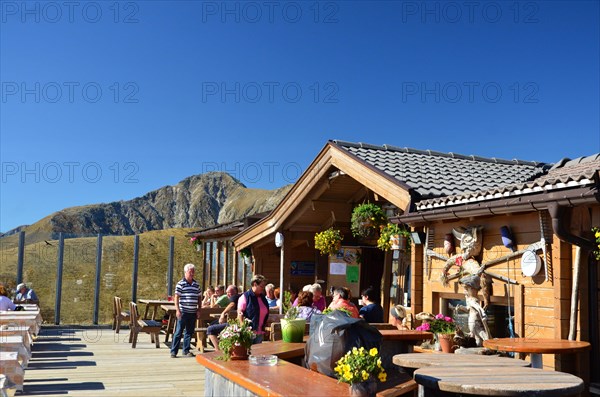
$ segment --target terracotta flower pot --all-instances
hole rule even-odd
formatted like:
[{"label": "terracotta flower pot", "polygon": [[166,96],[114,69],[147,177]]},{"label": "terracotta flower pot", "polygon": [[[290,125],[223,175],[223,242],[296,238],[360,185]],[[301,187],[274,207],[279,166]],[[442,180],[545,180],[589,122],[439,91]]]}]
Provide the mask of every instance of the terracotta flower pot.
[{"label": "terracotta flower pot", "polygon": [[247,360],[249,355],[248,354],[248,348],[242,345],[234,345],[230,355],[232,360]]},{"label": "terracotta flower pot", "polygon": [[453,342],[454,334],[437,334],[438,338],[442,352],[447,353],[453,353],[454,341]]}]

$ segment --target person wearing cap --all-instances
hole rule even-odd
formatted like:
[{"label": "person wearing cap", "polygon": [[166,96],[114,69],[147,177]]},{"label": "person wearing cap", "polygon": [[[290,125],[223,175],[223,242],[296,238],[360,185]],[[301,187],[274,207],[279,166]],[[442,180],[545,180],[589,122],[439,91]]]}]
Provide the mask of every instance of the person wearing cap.
[{"label": "person wearing cap", "polygon": [[33,290],[28,288],[25,283],[20,283],[17,287],[17,294],[15,298],[15,303],[26,303],[39,304],[39,300],[37,296]]},{"label": "person wearing cap", "polygon": [[400,330],[406,330],[410,329],[406,324],[406,309],[401,305],[397,305],[390,308],[390,314],[391,324],[396,326]]}]

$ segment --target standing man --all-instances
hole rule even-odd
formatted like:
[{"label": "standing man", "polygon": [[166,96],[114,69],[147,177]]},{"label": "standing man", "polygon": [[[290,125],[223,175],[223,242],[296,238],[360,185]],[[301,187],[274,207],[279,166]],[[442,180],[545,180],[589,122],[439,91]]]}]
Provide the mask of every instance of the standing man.
[{"label": "standing man", "polygon": [[194,355],[190,350],[192,337],[195,329],[196,318],[199,317],[202,299],[200,286],[194,278],[195,268],[194,264],[186,264],[184,267],[184,278],[177,283],[174,299],[176,310],[177,323],[170,352],[172,358],[176,358],[179,349],[182,333],[183,335],[183,356],[193,357]]}]

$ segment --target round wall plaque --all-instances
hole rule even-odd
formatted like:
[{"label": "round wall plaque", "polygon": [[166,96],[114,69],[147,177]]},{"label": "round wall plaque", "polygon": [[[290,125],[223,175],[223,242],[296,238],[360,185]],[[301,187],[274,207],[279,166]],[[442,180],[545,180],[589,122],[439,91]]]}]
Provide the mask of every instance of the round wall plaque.
[{"label": "round wall plaque", "polygon": [[534,276],[540,271],[541,267],[541,260],[539,256],[533,251],[527,251],[523,253],[521,260],[521,267],[522,271],[525,276]]}]

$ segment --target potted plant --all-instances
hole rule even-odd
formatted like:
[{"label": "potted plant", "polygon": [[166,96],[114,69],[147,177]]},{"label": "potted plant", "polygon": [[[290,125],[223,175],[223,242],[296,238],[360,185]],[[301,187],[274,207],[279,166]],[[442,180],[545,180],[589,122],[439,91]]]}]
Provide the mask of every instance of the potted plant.
[{"label": "potted plant", "polygon": [[353,209],[351,220],[351,226],[352,234],[356,237],[371,237],[379,227],[387,222],[387,218],[382,208],[376,204],[370,203],[364,203],[357,206]]},{"label": "potted plant", "polygon": [[379,356],[378,349],[374,347],[367,351],[364,347],[354,347],[341,358],[337,362],[334,370],[340,382],[344,382],[350,384],[350,396],[367,396],[374,395],[376,390],[376,378],[382,382],[386,381],[387,375],[381,363],[381,357]]},{"label": "potted plant", "polygon": [[435,316],[433,320],[427,321],[415,329],[421,331],[433,332],[443,352],[448,353],[452,353],[453,338],[457,328],[457,325],[452,318],[440,313]]},{"label": "potted plant", "polygon": [[248,352],[256,335],[255,334],[252,329],[252,323],[250,319],[245,319],[241,322],[236,318],[228,321],[227,327],[218,335],[219,343],[219,349],[223,351],[223,355],[219,358],[226,360],[232,359],[237,360],[248,359]]},{"label": "potted plant", "polygon": [[284,317],[281,321],[282,338],[284,342],[292,342],[299,343],[303,342],[304,335],[306,323],[306,319],[297,317],[299,314],[299,310],[297,306],[292,306],[286,313]]},{"label": "potted plant", "polygon": [[380,236],[377,242],[377,247],[384,251],[400,249],[398,250],[405,250],[410,254],[411,240],[411,235],[409,230],[399,224],[393,223],[388,223],[383,227],[381,229]]},{"label": "potted plant", "polygon": [[195,236],[190,238],[190,244],[192,244],[196,250],[196,251],[200,252],[202,249],[202,242],[198,236]]},{"label": "potted plant", "polygon": [[246,265],[250,265],[252,262],[252,252],[250,247],[246,247],[241,250],[240,249],[240,254],[243,259],[243,260]]},{"label": "potted plant", "polygon": [[321,252],[319,253],[326,255],[330,255],[336,253],[340,249],[343,236],[341,232],[337,229],[330,228],[326,230],[315,234],[315,248]]}]

